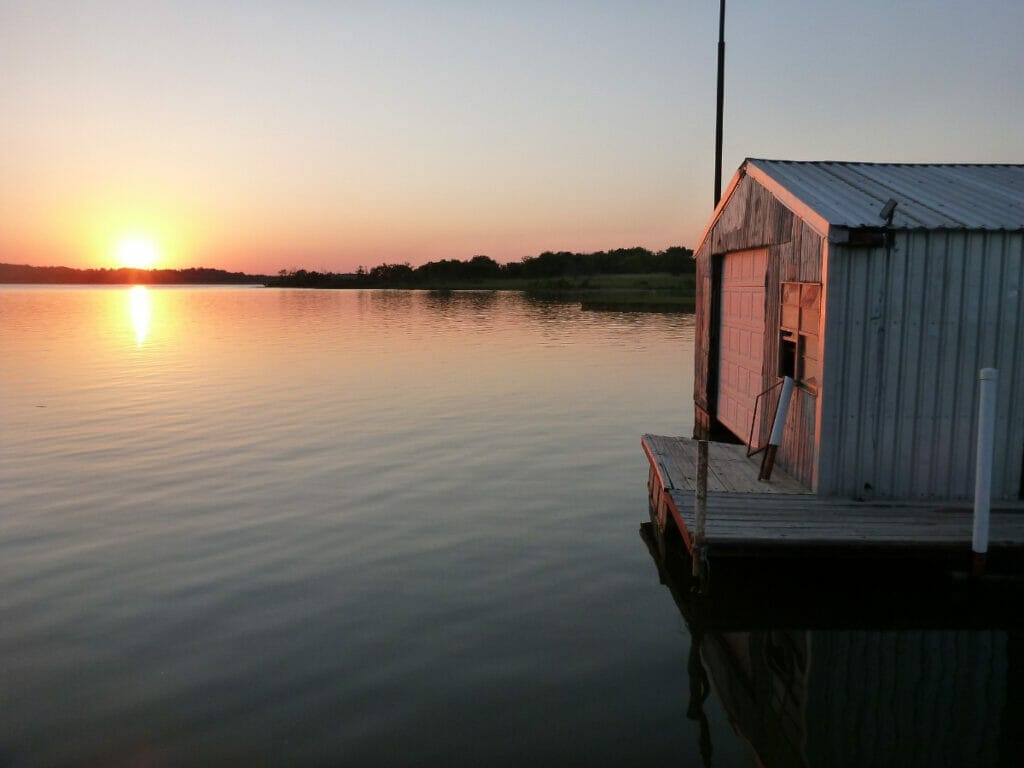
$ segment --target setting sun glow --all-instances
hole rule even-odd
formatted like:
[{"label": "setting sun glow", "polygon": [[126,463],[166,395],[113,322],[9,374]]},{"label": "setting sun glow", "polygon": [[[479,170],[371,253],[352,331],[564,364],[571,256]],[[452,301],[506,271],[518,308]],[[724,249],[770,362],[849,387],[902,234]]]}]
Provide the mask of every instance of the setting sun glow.
[{"label": "setting sun glow", "polygon": [[140,269],[150,269],[155,265],[159,257],[158,249],[151,240],[140,237],[127,237],[120,241],[116,250],[116,259],[124,267]]}]

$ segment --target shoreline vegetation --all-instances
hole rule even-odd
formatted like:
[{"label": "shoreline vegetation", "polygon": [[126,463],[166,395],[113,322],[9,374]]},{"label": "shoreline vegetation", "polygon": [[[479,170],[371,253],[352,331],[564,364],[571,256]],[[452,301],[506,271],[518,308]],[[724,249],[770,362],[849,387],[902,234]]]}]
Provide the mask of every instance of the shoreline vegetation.
[{"label": "shoreline vegetation", "polygon": [[521,291],[534,298],[556,301],[580,303],[583,309],[671,312],[692,312],[694,307],[695,264],[690,249],[680,246],[654,252],[639,247],[589,253],[548,252],[501,265],[486,255],[477,255],[466,261],[446,260],[430,262],[414,268],[407,264],[384,264],[368,269],[361,267],[354,273],[341,274],[282,270],[266,284],[272,287],[296,287],[329,289],[368,288],[418,289],[444,292],[463,290],[498,290]]},{"label": "shoreline vegetation", "polygon": [[207,268],[143,270],[127,268],[115,269],[81,269],[0,264],[0,283],[83,284],[105,285],[128,284],[172,285],[177,284],[256,284],[278,288],[427,290],[442,293],[464,290],[519,291],[540,300],[579,303],[584,310],[674,312],[693,312],[695,292],[695,266],[690,249],[678,246],[655,252],[640,247],[590,253],[547,252],[503,265],[482,254],[467,260],[441,260],[413,267],[408,264],[383,264],[370,268],[360,267],[353,274],[300,270],[280,270],[276,276],[256,275]]}]

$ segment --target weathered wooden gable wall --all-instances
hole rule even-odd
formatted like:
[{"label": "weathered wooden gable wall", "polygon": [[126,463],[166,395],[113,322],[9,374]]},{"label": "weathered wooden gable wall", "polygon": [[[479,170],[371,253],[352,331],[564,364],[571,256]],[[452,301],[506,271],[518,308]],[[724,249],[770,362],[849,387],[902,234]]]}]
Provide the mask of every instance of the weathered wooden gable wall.
[{"label": "weathered wooden gable wall", "polygon": [[[798,217],[793,216],[790,241],[769,247],[767,289],[766,296],[768,305],[766,315],[764,389],[778,381],[781,309],[781,283],[793,281],[802,282],[822,282],[822,237]],[[794,390],[778,461],[783,468],[806,485],[817,490],[817,468],[816,419],[817,400],[822,390],[820,376],[818,394],[812,394],[798,386]],[[761,442],[766,443],[771,430],[778,393],[776,389],[761,415]],[[819,349],[824,350],[825,340],[819,337]],[[824,299],[821,305],[824,312]]]},{"label": "weathered wooden gable wall", "polygon": [[[822,237],[777,200],[767,189],[745,175],[738,183],[703,245],[696,254],[697,300],[694,401],[698,408],[714,416],[716,394],[709,368],[711,352],[718,343],[717,332],[713,322],[715,297],[714,260],[727,252],[762,247],[769,249],[766,289],[763,390],[778,382],[780,295],[782,281],[821,281]],[[798,388],[794,393],[783,442],[776,462],[808,486],[814,487],[816,476],[815,420],[816,398],[807,392]],[[777,389],[770,398],[763,398],[757,440],[760,445],[768,440],[778,393]]]}]

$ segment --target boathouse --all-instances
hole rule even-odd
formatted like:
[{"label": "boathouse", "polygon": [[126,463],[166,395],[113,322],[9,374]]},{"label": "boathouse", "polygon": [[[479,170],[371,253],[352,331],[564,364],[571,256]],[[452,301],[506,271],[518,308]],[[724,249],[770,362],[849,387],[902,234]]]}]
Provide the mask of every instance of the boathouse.
[{"label": "boathouse", "polygon": [[775,464],[820,497],[965,499],[974,493],[979,369],[996,368],[999,376],[992,488],[993,499],[1024,499],[1024,165],[881,164],[747,159],[732,178],[695,251],[697,271],[696,356],[694,389],[696,437],[731,437],[757,448],[769,440],[780,378],[787,373],[797,381]]}]

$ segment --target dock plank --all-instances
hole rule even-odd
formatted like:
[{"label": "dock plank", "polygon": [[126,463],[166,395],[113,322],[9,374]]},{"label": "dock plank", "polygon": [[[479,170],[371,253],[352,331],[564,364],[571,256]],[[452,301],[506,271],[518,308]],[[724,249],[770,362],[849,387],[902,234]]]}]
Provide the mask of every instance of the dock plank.
[{"label": "dock plank", "polygon": [[[969,507],[954,509],[932,509],[920,503],[902,505],[890,502],[877,503],[799,497],[783,507],[777,495],[723,494],[709,497],[705,539],[714,550],[737,544],[772,546],[788,545],[814,547],[854,544],[877,546],[970,546],[973,520]],[[990,547],[1024,546],[1024,513],[1010,509],[997,509],[991,514]],[[672,496],[685,526],[692,530],[696,524],[691,496],[677,491]]]},{"label": "dock plank", "polygon": [[[973,517],[970,502],[939,500],[865,500],[819,497],[784,472],[776,470],[770,483],[757,481],[758,461],[746,456],[744,447],[711,442],[709,446],[709,476],[705,542],[709,552],[726,553],[779,552],[863,550],[923,552],[970,551]],[[696,442],[685,438],[644,435],[642,445],[663,480],[669,508],[688,545],[691,541],[689,532],[696,529],[694,493],[696,478]],[[990,549],[1010,548],[1024,553],[1024,501],[1000,501],[993,504],[990,527]]]},{"label": "dock plank", "polygon": [[[779,467],[775,467],[771,481],[759,481],[760,457],[747,457],[745,446],[713,442],[709,446],[708,493],[731,492],[762,494],[807,494],[811,491]],[[650,435],[643,435],[643,444],[652,460],[658,462],[666,474],[666,488],[694,490],[696,485],[697,441],[685,438]]]}]

